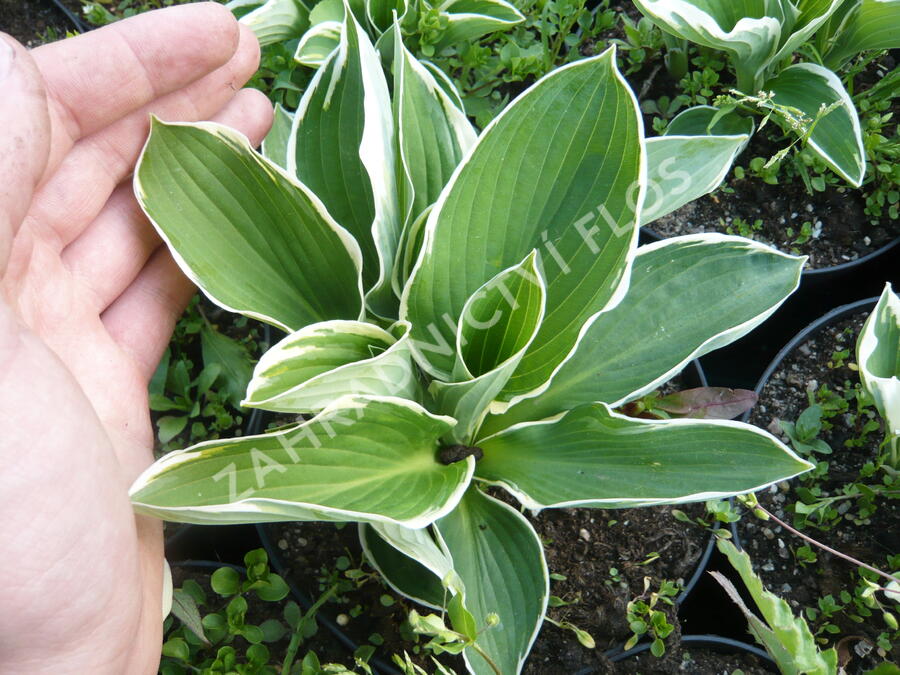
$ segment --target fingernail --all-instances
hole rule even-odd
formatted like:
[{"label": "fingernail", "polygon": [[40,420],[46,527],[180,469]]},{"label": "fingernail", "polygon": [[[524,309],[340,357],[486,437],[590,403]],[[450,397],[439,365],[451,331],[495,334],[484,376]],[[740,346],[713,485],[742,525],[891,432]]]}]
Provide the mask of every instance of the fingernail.
[{"label": "fingernail", "polygon": [[12,72],[16,56],[15,51],[6,36],[2,35],[0,38],[0,81],[5,80],[7,76]]}]

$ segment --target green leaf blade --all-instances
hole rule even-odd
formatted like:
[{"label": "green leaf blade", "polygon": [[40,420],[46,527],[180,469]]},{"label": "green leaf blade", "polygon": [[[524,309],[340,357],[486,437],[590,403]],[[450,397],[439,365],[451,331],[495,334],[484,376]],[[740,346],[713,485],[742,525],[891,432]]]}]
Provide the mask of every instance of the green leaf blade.
[{"label": "green leaf blade", "polygon": [[817,121],[809,136],[808,145],[829,167],[855,187],[860,187],[866,170],[865,153],[860,125],[856,109],[848,93],[840,80],[832,71],[812,63],[798,63],[784,69],[774,78],[765,83],[765,90],[774,92],[774,103],[799,108],[810,120],[815,120],[820,107],[834,104],[838,106]]},{"label": "green leaf blade", "polygon": [[[504,674],[519,672],[542,623],[549,595],[549,578],[540,541],[530,524],[515,509],[484,494],[472,486],[455,510],[436,523],[437,530],[452,559],[454,568],[465,586],[464,606],[474,616],[479,633],[477,643]],[[477,675],[495,675],[495,671],[472,647],[464,652],[469,670]],[[498,626],[485,629],[485,620],[489,613],[496,613],[501,621]]]},{"label": "green leaf blade", "polygon": [[751,426],[733,421],[681,419],[663,420],[638,420],[614,413],[607,405],[600,403],[580,407],[553,421],[519,424],[479,442],[484,454],[476,468],[476,478],[505,487],[530,508],[585,506],[613,508],[707,500],[758,490],[772,483],[789,478],[813,468],[768,433]]},{"label": "green leaf blade", "polygon": [[603,54],[554,71],[518,99],[485,130],[444,191],[428,220],[422,254],[402,298],[401,315],[413,323],[413,348],[420,365],[434,375],[446,378],[453,368],[455,325],[469,296],[500,271],[517,263],[530,251],[538,248],[547,285],[547,311],[540,332],[508,385],[509,396],[539,387],[571,348],[584,321],[618,299],[636,238],[634,197],[643,187],[642,129],[633,95],[615,68],[613,49]]},{"label": "green leaf blade", "polygon": [[414,528],[425,526],[454,507],[468,484],[475,463],[472,458],[446,466],[437,462],[437,440],[453,425],[453,419],[432,415],[415,403],[392,397],[345,397],[305,424],[279,432],[230,440],[207,442],[183,451],[172,453],[157,461],[133,484],[130,493],[136,511],[178,522],[211,523],[245,523],[302,520],[389,522]]},{"label": "green leaf blade", "polygon": [[286,330],[320,320],[359,317],[362,307],[359,273],[361,261],[358,247],[351,237],[333,221],[317,198],[251,149],[246,138],[224,126],[210,123],[169,124],[153,119],[150,135],[135,172],[135,191],[138,201],[172,252],[180,267],[212,300],[224,308],[264,321]]},{"label": "green leaf blade", "polygon": [[305,413],[318,412],[343,395],[386,395],[413,399],[417,392],[417,384],[408,343],[409,325],[397,324],[394,328],[395,334],[365,322],[331,321],[308,326],[286,337],[264,354],[257,366],[247,391],[246,406],[288,413]]},{"label": "green leaf blade", "polygon": [[628,293],[618,306],[597,318],[583,334],[572,356],[559,368],[546,389],[537,396],[520,401],[502,415],[486,419],[483,436],[519,422],[543,419],[586,403],[601,401],[616,406],[652,391],[682,369],[691,360],[739,339],[771,315],[798,286],[804,260],[749,240],[714,233],[673,238],[640,248],[634,262]]}]

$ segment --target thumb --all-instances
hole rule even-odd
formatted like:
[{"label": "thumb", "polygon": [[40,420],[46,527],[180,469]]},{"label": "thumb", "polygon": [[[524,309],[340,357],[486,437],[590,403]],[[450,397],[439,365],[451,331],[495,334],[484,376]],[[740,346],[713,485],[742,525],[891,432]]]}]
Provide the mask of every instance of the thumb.
[{"label": "thumb", "polygon": [[0,33],[0,278],[6,269],[13,239],[30,206],[32,195],[46,168],[50,144],[50,121],[42,78],[31,56],[23,46],[6,34]]}]

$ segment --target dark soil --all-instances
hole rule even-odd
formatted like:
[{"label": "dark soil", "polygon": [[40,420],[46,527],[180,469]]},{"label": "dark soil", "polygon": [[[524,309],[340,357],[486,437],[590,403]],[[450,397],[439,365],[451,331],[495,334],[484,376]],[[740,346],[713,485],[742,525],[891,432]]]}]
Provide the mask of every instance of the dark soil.
[{"label": "dark soil", "polygon": [[[662,580],[676,581],[683,585],[689,581],[704,551],[709,535],[704,529],[676,521],[671,515],[672,507],[650,507],[637,509],[610,511],[587,509],[546,510],[530,520],[545,543],[545,552],[550,571],[567,577],[562,581],[551,581],[551,593],[574,604],[548,610],[548,616],[558,621],[567,621],[590,633],[595,639],[597,649],[589,650],[579,644],[571,633],[546,623],[539,635],[524,670],[527,675],[538,675],[551,672],[572,673],[587,667],[608,667],[603,651],[620,645],[631,636],[626,619],[626,604],[644,593],[644,577],[651,577],[650,591],[657,591]],[[679,633],[676,606],[656,606],[665,610],[675,630],[666,641],[677,644]],[[684,505],[680,508],[694,518],[704,513],[702,504]],[[644,564],[654,552],[660,556],[651,562]],[[611,567],[618,571],[614,579],[610,572]]]},{"label": "dark soil", "polygon": [[[837,598],[842,590],[852,591],[859,578],[854,566],[823,551],[817,550],[818,562],[802,566],[796,562],[794,551],[805,543],[776,524],[745,517],[739,524],[740,540],[753,559],[755,568],[768,588],[788,600],[795,611],[816,606],[818,599],[827,595]],[[865,312],[823,330],[791,353],[764,388],[750,422],[779,434],[778,420],[794,421],[808,405],[807,391],[825,384],[833,391],[839,392],[859,381],[857,372],[847,366],[829,368],[827,364],[834,352],[847,349],[854,353],[857,336],[866,316]],[[876,567],[884,568],[887,556],[900,551],[900,504],[883,499],[868,523],[860,527],[844,518],[827,531],[806,528],[806,534],[838,550]],[[858,436],[860,424],[840,415],[830,419],[834,427],[819,435],[833,449],[833,454],[816,458],[829,461],[829,473],[817,482],[827,496],[837,494],[845,484],[859,480],[860,467],[876,458],[881,431],[871,433],[867,447],[847,449],[843,441]],[[846,635],[860,637],[850,642],[863,650],[886,628],[877,611],[863,624],[854,623],[841,612],[831,619],[840,629],[834,640]],[[786,522],[794,520],[788,508],[799,500],[794,490],[805,483],[802,478],[790,483],[774,487],[759,496],[760,503]],[[848,652],[856,658],[847,666],[850,673],[861,672],[879,662],[871,657],[864,660],[852,647]],[[900,656],[899,652],[892,655],[895,661]]]},{"label": "dark soil", "polygon": [[[349,559],[351,569],[363,569],[370,573],[375,574],[369,566],[364,564],[356,525],[350,524],[339,529],[334,524],[310,522],[274,524],[267,526],[269,536],[285,568],[285,574],[301,591],[314,600],[330,588],[337,578],[347,578],[337,568],[340,557]],[[371,643],[373,634],[381,637],[386,645],[377,652],[385,660],[393,653],[402,654],[405,649],[414,660],[430,672],[434,665],[413,653],[420,648],[410,641],[401,631],[410,609],[416,608],[424,614],[431,611],[417,606],[380,583],[376,576],[370,576],[360,582],[359,586],[325,605],[320,613],[343,626],[344,633],[357,644]],[[321,660],[352,666],[352,654],[326,631],[321,629],[303,648],[315,651]],[[465,669],[460,658],[453,659],[446,656],[440,656],[440,661],[462,673]],[[390,606],[382,602],[382,596],[389,596],[392,600]]]},{"label": "dark soil", "polygon": [[[53,39],[65,37],[67,31],[75,30],[73,23],[51,0],[0,0],[0,31],[8,33],[28,47],[34,47]],[[81,16],[81,3],[77,0],[61,0],[77,16]]]},{"label": "dark soil", "polygon": [[684,673],[708,675],[731,675],[739,671],[746,675],[766,675],[775,672],[764,660],[749,652],[733,653],[719,653],[691,644],[683,644],[673,648],[668,648],[662,658],[658,659],[647,652],[612,665],[609,670],[599,669],[595,671],[598,675],[602,673],[612,673],[624,675],[639,674],[643,675],[677,673]]}]

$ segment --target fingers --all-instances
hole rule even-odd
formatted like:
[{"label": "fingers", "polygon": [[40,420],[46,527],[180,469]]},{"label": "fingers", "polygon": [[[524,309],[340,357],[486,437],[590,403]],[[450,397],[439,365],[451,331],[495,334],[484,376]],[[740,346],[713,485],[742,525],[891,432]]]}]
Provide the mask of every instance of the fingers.
[{"label": "fingers", "polygon": [[[132,187],[129,182],[120,184],[98,216],[85,232],[62,252],[62,261],[72,274],[93,296],[97,314],[103,312],[134,280],[161,241],[135,200]],[[238,93],[213,120],[241,130],[248,135],[253,143],[259,143],[271,124],[272,108],[266,97],[256,90],[246,89]]]},{"label": "fingers", "polygon": [[[92,274],[98,299],[119,296],[104,311],[101,318],[113,340],[134,359],[145,379],[149,381],[170,338],[176,321],[194,292],[193,284],[183,275],[165,246],[160,245],[151,251],[148,244],[142,249],[150,257],[142,269],[135,264],[141,256],[112,254],[108,263],[101,263],[98,256],[93,260],[102,267],[92,273],[86,259],[78,261],[73,254],[69,263],[81,268],[80,275]],[[215,120],[246,133],[253,145],[258,145],[271,125],[272,109],[267,99],[256,90],[247,90],[229,104]],[[119,221],[112,219],[103,226],[105,230],[85,233],[101,241],[106,237],[108,243],[100,247],[110,252],[116,239],[131,227],[144,228],[144,232],[130,235],[135,241],[145,242],[150,224],[141,216],[139,220]],[[103,277],[117,277],[119,286],[104,283]],[[134,280],[122,291],[121,282],[131,276]]]},{"label": "fingers", "polygon": [[238,24],[227,9],[215,3],[186,5],[144,14],[76,37],[37,48],[32,53],[43,76],[50,106],[53,139],[48,170],[52,171],[76,140],[97,131],[166,94],[180,89],[226,63],[234,53],[238,43]]},{"label": "fingers", "polygon": [[0,270],[0,279],[5,271],[14,236],[24,218],[34,190],[46,166],[50,140],[50,124],[40,75],[31,57],[22,45],[4,34],[0,34],[0,159]]},{"label": "fingers", "polygon": [[241,26],[238,46],[230,61],[213,72],[181,89],[152,102],[100,131],[78,141],[51,178],[40,188],[30,215],[40,222],[49,224],[57,236],[59,245],[65,246],[74,240],[94,219],[117,185],[130,174],[147,136],[151,113],[169,121],[189,121],[207,119],[221,109],[253,74],[260,63],[258,42],[250,29]]}]

